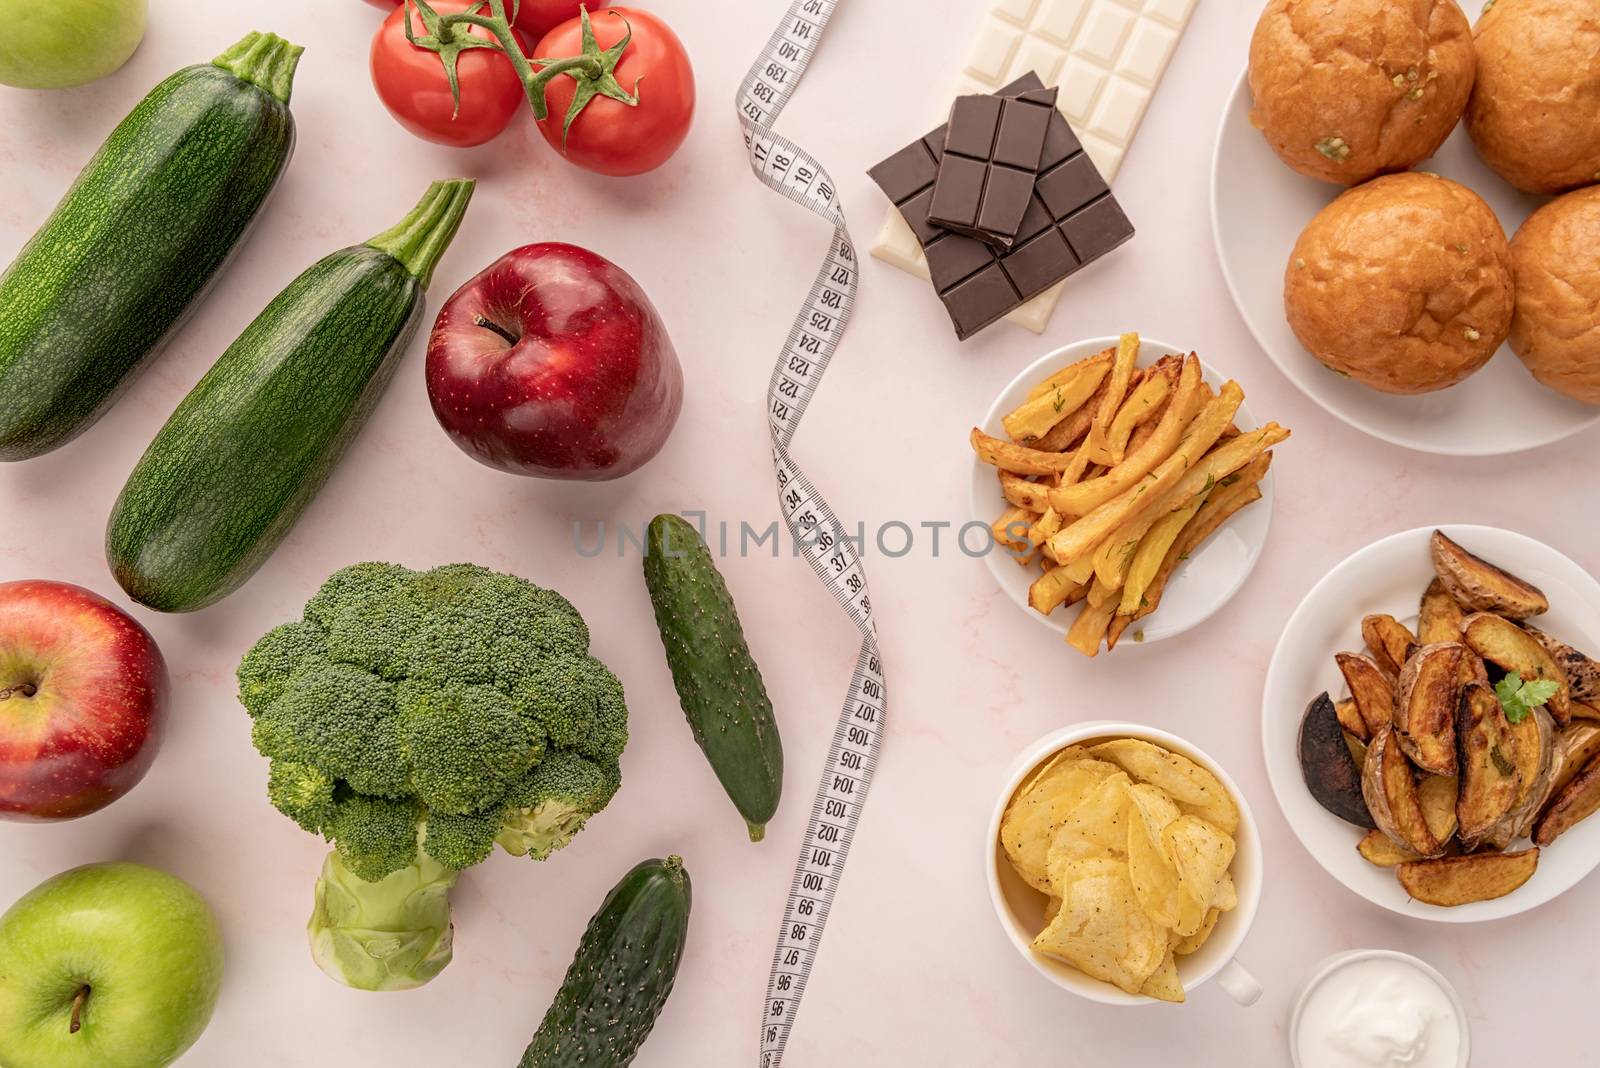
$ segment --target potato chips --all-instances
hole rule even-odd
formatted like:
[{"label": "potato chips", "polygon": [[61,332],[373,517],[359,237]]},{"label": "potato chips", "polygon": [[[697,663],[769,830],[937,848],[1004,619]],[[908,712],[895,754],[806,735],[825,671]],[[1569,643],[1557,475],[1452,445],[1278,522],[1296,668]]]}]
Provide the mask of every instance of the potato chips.
[{"label": "potato chips", "polygon": [[1044,928],[1032,948],[1126,992],[1171,1002],[1185,1001],[1177,960],[1200,949],[1223,913],[1236,907],[1238,898],[1229,870],[1234,858],[1239,809],[1216,776],[1190,759],[1143,740],[1126,738],[1061,750],[1037,769],[1014,794],[1001,823],[1001,844],[1014,869],[1032,887],[1048,897]]}]

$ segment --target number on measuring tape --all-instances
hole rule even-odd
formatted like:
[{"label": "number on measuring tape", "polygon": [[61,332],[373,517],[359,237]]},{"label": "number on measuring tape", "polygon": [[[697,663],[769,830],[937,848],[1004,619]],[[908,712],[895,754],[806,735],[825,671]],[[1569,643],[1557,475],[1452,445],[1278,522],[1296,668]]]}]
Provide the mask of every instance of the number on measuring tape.
[{"label": "number on measuring tape", "polygon": [[737,105],[752,170],[765,185],[833,223],[833,241],[776,362],[768,389],[767,408],[779,505],[790,534],[811,566],[862,634],[862,645],[821,778],[784,911],[763,1008],[759,1048],[759,1068],[777,1068],[783,1056],[826,924],[878,757],[886,699],[868,583],[855,543],[846,537],[832,509],[789,455],[789,446],[849,322],[858,288],[857,259],[834,184],[819,162],[771,128],[795,90],[837,6],[837,0],[795,0],[741,85]]}]

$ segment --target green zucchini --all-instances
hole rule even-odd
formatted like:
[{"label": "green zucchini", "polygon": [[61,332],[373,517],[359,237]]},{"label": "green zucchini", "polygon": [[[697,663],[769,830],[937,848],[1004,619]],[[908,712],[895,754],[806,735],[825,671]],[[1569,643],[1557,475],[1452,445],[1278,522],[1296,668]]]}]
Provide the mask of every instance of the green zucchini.
[{"label": "green zucchini", "polygon": [[252,33],[212,63],[184,68],[163,81],[116,127],[49,218],[0,279],[0,460],[24,460],[58,448],[94,423],[186,316],[246,233],[289,162],[296,135],[288,103],[301,49],[271,34]]},{"label": "green zucchini", "polygon": [[649,524],[644,572],[662,642],[681,705],[696,740],[738,811],[745,817],[752,842],[762,840],[766,824],[776,812],[781,795],[783,768],[781,739],[760,671],[749,651],[733,600],[698,531],[684,519],[671,514],[658,516]]},{"label": "green zucchini", "polygon": [[611,891],[590,922],[562,984],[520,1062],[518,1068],[621,1068],[631,1063],[655,1023],[673,987],[686,938],[691,907],[691,883],[680,857],[670,856],[665,860],[648,860],[633,868]]},{"label": "green zucchini", "polygon": [[281,292],[216,362],[169,418],[133,470],[114,507],[106,535],[107,558],[116,579],[134,600],[161,611],[190,611],[212,604],[237,588],[265,561],[314,497],[375,404],[419,324],[434,267],[456,233],[475,186],[469,179],[435,183],[405,221],[368,242],[336,252],[310,267]]}]

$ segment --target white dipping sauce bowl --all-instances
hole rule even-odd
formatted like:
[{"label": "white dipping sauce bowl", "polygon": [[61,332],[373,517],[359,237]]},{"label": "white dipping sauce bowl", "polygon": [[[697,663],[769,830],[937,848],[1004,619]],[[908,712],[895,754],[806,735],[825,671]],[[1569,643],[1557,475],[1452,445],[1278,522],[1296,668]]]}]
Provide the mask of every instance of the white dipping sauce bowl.
[{"label": "white dipping sauce bowl", "polygon": [[1333,955],[1322,962],[1297,999],[1291,1018],[1289,1030],[1289,1047],[1294,1068],[1308,1068],[1299,1056],[1299,1039],[1303,1013],[1311,997],[1327,978],[1345,967],[1368,960],[1390,960],[1410,966],[1435,983],[1446,995],[1454,1011],[1459,1030],[1459,1048],[1456,1068],[1470,1068],[1470,1029],[1464,1005],[1451,983],[1431,965],[1409,954],[1392,950],[1356,950]]}]

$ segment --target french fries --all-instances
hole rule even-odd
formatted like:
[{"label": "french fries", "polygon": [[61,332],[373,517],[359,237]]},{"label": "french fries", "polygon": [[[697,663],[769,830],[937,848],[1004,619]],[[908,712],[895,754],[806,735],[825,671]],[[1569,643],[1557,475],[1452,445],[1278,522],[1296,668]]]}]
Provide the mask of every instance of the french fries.
[{"label": "french fries", "polygon": [[970,440],[978,459],[996,468],[1006,511],[994,522],[994,538],[1027,565],[1042,569],[1029,588],[1029,606],[1043,615],[1082,602],[1066,642],[1088,657],[1114,648],[1129,626],[1154,612],[1179,565],[1236,512],[1261,498],[1261,482],[1271,466],[1271,449],[1291,435],[1276,423],[1242,431],[1233,424],[1245,394],[1231,380],[1215,391],[1206,385],[1197,356],[1169,355],[1140,370],[1138,335],[1128,334],[1116,346],[1057,371],[1030,389],[1028,399],[1001,419],[1010,441],[973,429]]},{"label": "french fries", "polygon": [[1096,391],[1110,370],[1109,364],[1086,363],[1073,366],[1078,369],[1076,374],[1066,377],[1004,417],[1003,425],[1013,441],[1030,444],[1047,433],[1055,424],[1078,410]]}]

